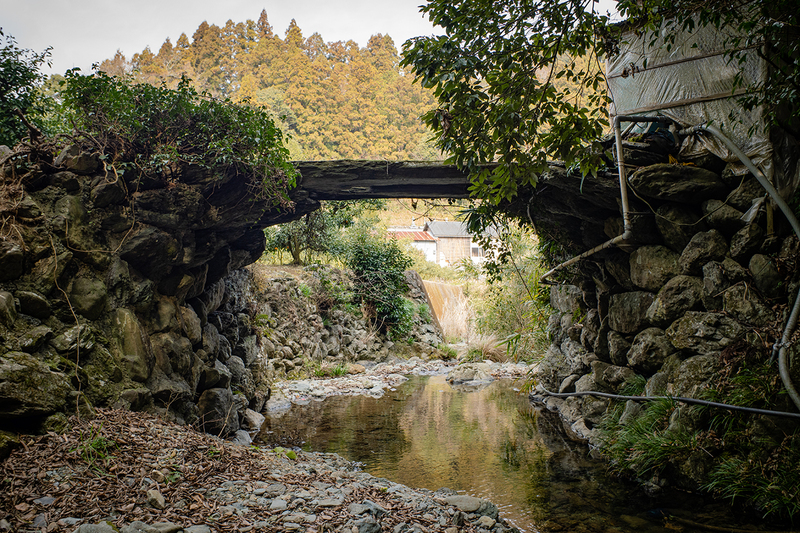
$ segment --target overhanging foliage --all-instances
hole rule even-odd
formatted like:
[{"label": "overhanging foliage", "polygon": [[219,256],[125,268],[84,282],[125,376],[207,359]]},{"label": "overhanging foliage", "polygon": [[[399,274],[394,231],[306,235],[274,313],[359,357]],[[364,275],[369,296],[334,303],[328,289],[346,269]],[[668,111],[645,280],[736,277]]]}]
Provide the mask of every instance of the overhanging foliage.
[{"label": "overhanging foliage", "polygon": [[128,171],[157,175],[164,179],[178,179],[189,165],[220,173],[233,171],[249,176],[255,196],[285,207],[291,206],[287,191],[295,184],[296,171],[288,161],[288,152],[283,144],[283,136],[266,111],[260,108],[233,104],[228,100],[215,99],[192,88],[187,78],[182,79],[175,90],[142,83],[132,83],[125,78],[109,76],[101,71],[87,77],[71,70],[67,75],[62,94],[66,105],[72,112],[75,127],[82,132],[81,138],[91,143],[106,156],[106,163],[114,166],[118,174]]},{"label": "overhanging foliage", "polygon": [[[405,42],[403,64],[412,68],[422,85],[433,89],[439,103],[422,118],[437,135],[437,146],[450,156],[450,161],[471,173],[473,194],[496,203],[514,198],[521,187],[536,185],[538,175],[547,170],[547,159],[558,159],[587,176],[605,165],[599,138],[608,131],[607,96],[600,62],[604,54],[613,52],[620,35],[620,26],[601,13],[595,0],[431,0],[421,8],[433,23],[445,29],[442,36],[416,38]],[[619,0],[616,6],[622,17],[651,35],[678,30],[690,32],[700,26],[735,29],[729,48],[755,47],[771,67],[771,75],[762,87],[750,87],[741,100],[743,106],[765,105],[767,120],[797,134],[799,120],[795,111],[800,97],[800,39],[796,38],[800,22],[796,1],[790,0]],[[728,56],[734,66],[742,57],[734,50]],[[491,169],[482,165],[490,162],[500,163]]]}]

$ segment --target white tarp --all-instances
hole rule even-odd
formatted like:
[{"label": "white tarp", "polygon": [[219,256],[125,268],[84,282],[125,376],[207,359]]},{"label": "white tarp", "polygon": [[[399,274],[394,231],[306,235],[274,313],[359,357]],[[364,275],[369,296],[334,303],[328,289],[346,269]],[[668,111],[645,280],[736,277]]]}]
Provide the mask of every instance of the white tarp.
[{"label": "white tarp", "polygon": [[[726,34],[710,26],[695,29],[691,34],[679,33],[670,48],[665,42],[666,29],[653,43],[652,33],[629,31],[624,34],[619,55],[608,59],[606,72],[612,101],[611,116],[619,115],[666,116],[686,127],[707,123],[715,124],[744,151],[770,180],[782,182],[774,184],[786,199],[798,188],[796,171],[784,176],[782,172],[775,173],[772,160],[773,150],[769,131],[765,131],[761,107],[746,112],[736,98],[747,88],[759,86],[768,74],[766,63],[758,55],[755,49],[742,49],[739,54],[745,61],[731,60],[725,53],[731,46]],[[698,154],[707,150],[732,163],[738,164],[739,160],[710,135],[694,135],[684,140],[680,154],[685,157]],[[743,77],[744,86],[735,89],[734,79],[740,71]],[[747,170],[741,165],[741,174]]]}]

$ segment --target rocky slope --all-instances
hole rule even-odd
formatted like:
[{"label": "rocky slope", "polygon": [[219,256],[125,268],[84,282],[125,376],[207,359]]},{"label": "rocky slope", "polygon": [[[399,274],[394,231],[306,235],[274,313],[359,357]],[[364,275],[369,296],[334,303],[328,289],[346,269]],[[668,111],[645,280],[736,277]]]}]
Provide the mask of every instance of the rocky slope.
[{"label": "rocky slope", "polygon": [[[254,423],[269,394],[268,379],[306,361],[351,360],[386,356],[393,345],[371,332],[357,307],[350,312],[332,310],[323,318],[311,293],[305,294],[300,282],[290,276],[259,277],[255,272],[240,270],[260,258],[264,247],[263,228],[314,207],[306,202],[296,213],[276,212],[267,201],[254,199],[249,181],[234,171],[202,171],[189,166],[164,176],[117,174],[100,155],[67,148],[55,159],[31,150],[13,153],[3,147],[0,172],[0,428],[13,433],[64,429],[68,412],[90,417],[93,407],[113,406],[160,413],[181,423],[200,424],[210,433],[226,436]],[[399,349],[430,354],[441,340],[435,329],[418,318],[416,336]],[[422,298],[411,275],[413,297]],[[6,432],[0,442],[13,438]]]}]

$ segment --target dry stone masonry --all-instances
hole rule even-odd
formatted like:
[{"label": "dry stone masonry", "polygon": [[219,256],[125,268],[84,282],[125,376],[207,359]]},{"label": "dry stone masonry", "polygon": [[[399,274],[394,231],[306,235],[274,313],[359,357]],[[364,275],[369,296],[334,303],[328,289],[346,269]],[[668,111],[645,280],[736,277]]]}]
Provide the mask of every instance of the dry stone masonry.
[{"label": "dry stone masonry", "polygon": [[[268,381],[310,361],[371,359],[386,357],[394,345],[370,330],[361,314],[333,310],[324,320],[311,296],[301,291],[303,282],[289,276],[255,279],[253,271],[241,270],[261,257],[264,246],[263,228],[303,213],[280,213],[255,196],[246,178],[233,171],[209,171],[189,166],[158,177],[128,171],[124,174],[106,166],[103,157],[70,147],[54,158],[14,154],[2,146],[0,173],[0,402],[0,428],[12,433],[62,429],[68,412],[90,417],[93,407],[113,406],[158,413],[182,423],[199,424],[212,434],[228,436],[242,430],[257,430],[258,415],[269,396]],[[439,331],[419,317],[411,341],[395,349],[430,355],[441,341]],[[0,450],[14,437],[0,432]]]},{"label": "dry stone masonry", "polygon": [[[589,391],[617,393],[636,375],[646,378],[645,396],[666,395],[698,398],[723,366],[722,350],[741,340],[764,345],[764,331],[774,336],[784,325],[787,297],[794,298],[800,284],[797,266],[800,250],[779,212],[768,214],[763,191],[751,175],[734,175],[730,167],[712,157],[692,165],[659,163],[645,165],[630,175],[636,220],[633,239],[617,249],[596,254],[582,263],[572,283],[552,287],[551,303],[556,312],[548,320],[552,343],[539,370],[540,385],[550,391],[563,393]],[[532,395],[560,413],[570,436],[597,446],[602,444],[598,428],[611,400],[588,396],[561,398],[542,396],[541,391]],[[607,230],[601,240],[621,234],[619,212],[594,209],[595,213],[606,218],[594,222]],[[586,224],[576,214],[572,220],[562,217],[566,233],[578,232]],[[703,483],[702,474],[691,474],[678,482],[693,490]],[[634,419],[641,411],[641,405],[629,401],[621,423]],[[553,214],[533,210],[533,221],[554,222]],[[679,422],[690,433],[694,431],[693,420],[684,416]],[[556,172],[547,181],[575,179]],[[793,376],[800,380],[795,346]],[[581,199],[599,207],[603,198]],[[552,189],[567,189],[563,182]]]}]

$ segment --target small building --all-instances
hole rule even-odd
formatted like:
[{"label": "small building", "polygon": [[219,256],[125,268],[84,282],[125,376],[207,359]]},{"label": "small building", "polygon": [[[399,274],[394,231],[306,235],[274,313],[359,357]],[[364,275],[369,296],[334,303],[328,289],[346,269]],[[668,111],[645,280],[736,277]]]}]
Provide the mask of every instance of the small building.
[{"label": "small building", "polygon": [[436,239],[436,262],[443,266],[455,266],[464,259],[468,259],[476,264],[482,263],[484,259],[484,251],[478,243],[474,241],[473,235],[468,232],[466,224],[458,221],[433,221],[426,223],[424,229]]},{"label": "small building", "polygon": [[399,240],[405,240],[410,241],[411,246],[423,252],[426,260],[435,263],[437,260],[437,243],[435,237],[427,231],[415,226],[411,227],[389,227],[388,231],[390,235]]}]

